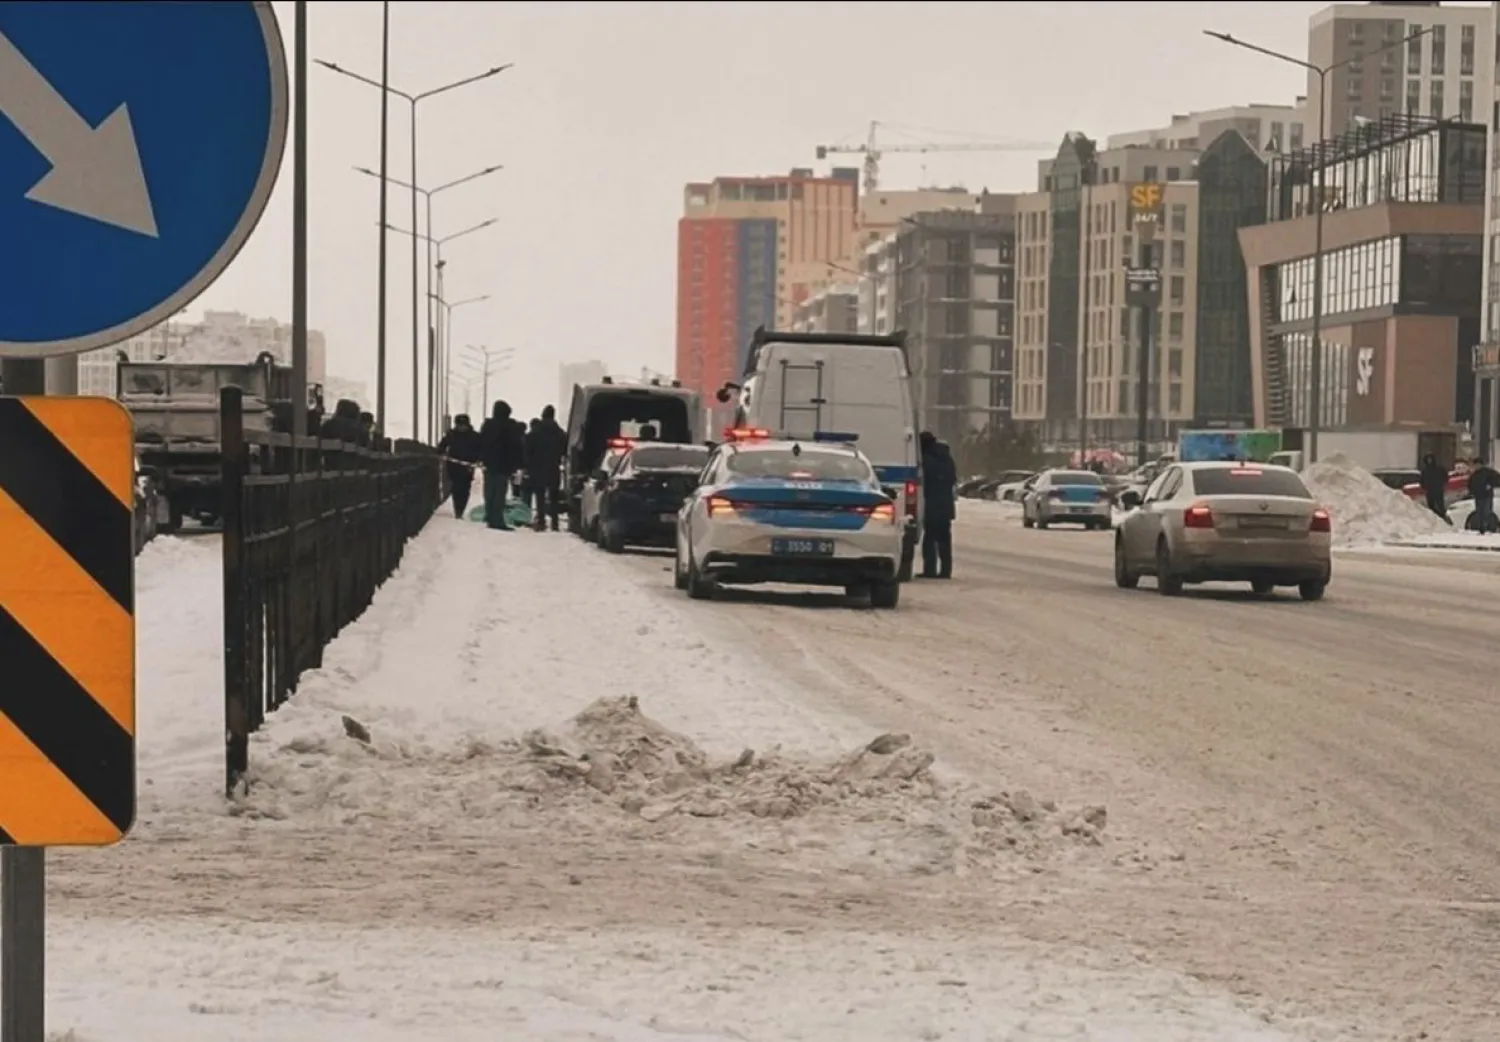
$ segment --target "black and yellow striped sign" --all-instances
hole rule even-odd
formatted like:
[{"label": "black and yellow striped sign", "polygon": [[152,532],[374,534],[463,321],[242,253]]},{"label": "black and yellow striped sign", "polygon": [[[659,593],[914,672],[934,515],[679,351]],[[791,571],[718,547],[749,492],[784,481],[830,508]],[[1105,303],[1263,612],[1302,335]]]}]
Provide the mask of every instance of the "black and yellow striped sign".
[{"label": "black and yellow striped sign", "polygon": [[129,414],[117,402],[99,398],[0,398],[0,843],[34,846],[105,845],[119,841],[132,825],[135,807],[135,761],[134,486],[133,426]]}]

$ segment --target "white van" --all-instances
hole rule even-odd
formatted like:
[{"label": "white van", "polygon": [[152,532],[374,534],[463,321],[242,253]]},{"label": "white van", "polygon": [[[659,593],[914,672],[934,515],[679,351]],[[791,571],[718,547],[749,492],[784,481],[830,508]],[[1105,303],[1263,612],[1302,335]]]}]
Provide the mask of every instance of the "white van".
[{"label": "white van", "polygon": [[874,466],[882,482],[908,520],[900,579],[910,579],[921,527],[920,452],[915,404],[907,365],[904,332],[888,336],[822,333],[782,333],[759,329],[752,339],[741,384],[728,384],[718,394],[720,402],[736,401],[735,426],[767,430],[772,437],[853,442]]}]

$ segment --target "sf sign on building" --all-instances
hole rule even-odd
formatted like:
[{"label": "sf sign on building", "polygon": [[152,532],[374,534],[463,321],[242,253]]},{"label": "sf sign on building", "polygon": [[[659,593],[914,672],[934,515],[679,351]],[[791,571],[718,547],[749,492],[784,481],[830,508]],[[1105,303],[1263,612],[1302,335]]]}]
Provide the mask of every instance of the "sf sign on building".
[{"label": "sf sign on building", "polygon": [[1129,206],[1131,221],[1136,224],[1154,224],[1159,222],[1164,204],[1165,186],[1155,181],[1130,185]]}]

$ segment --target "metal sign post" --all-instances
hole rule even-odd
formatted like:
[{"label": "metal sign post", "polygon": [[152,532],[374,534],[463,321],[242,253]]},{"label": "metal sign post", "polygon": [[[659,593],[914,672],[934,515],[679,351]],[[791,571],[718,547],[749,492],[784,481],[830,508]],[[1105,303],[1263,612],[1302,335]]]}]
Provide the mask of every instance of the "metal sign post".
[{"label": "metal sign post", "polygon": [[1145,466],[1149,461],[1149,411],[1151,388],[1152,329],[1153,319],[1160,297],[1161,272],[1153,265],[1154,258],[1151,243],[1142,243],[1140,266],[1126,269],[1127,302],[1140,310],[1140,342],[1137,367],[1137,466]]},{"label": "metal sign post", "polygon": [[286,139],[288,76],[279,28],[270,0],[193,0],[172,4],[119,0],[114,3],[0,4],[0,121],[17,131],[0,138],[0,164],[19,188],[0,193],[0,226],[22,251],[6,269],[8,306],[0,317],[0,511],[0,747],[0,1042],[44,1042],[45,847],[110,845],[125,837],[135,816],[134,431],[129,413],[111,398],[46,397],[46,361],[116,344],[159,324],[187,306],[226,269],[256,227],[274,187]]}]

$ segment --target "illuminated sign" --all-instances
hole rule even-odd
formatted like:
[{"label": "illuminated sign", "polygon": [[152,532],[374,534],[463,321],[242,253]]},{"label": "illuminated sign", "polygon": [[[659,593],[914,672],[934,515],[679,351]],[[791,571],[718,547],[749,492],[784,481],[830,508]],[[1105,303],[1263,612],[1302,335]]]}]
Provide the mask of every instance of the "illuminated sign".
[{"label": "illuminated sign", "polygon": [[1165,190],[1164,184],[1154,182],[1133,184],[1130,188],[1129,204],[1132,220],[1138,223],[1145,222],[1154,222],[1158,220],[1163,206]]}]

